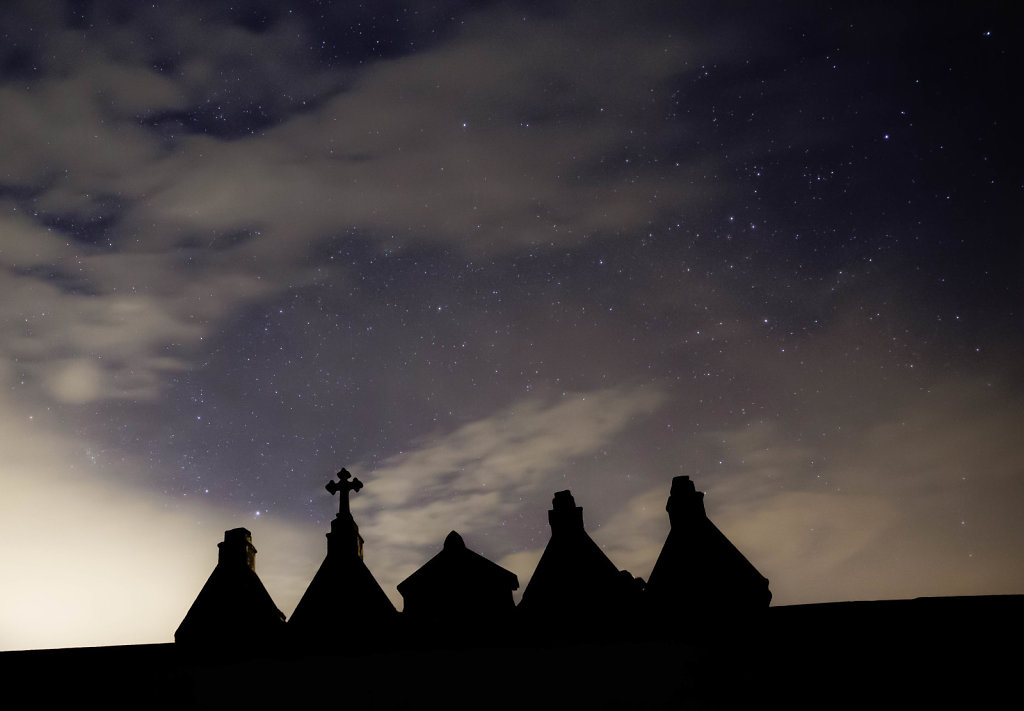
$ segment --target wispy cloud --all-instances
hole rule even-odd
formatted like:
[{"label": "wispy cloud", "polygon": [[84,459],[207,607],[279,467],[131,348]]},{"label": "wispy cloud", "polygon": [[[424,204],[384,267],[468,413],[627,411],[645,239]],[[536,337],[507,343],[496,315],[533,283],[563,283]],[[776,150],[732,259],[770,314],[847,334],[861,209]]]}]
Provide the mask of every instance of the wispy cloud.
[{"label": "wispy cloud", "polygon": [[[366,476],[367,485],[352,504],[373,557],[380,562],[373,570],[381,582],[395,585],[426,559],[424,555],[441,544],[449,529],[479,542],[478,551],[495,559],[510,555],[508,539],[501,531],[522,510],[524,499],[537,509],[538,519],[542,521],[552,492],[565,487],[563,474],[574,458],[597,452],[626,428],[643,422],[665,402],[664,394],[650,387],[620,388],[588,393],[575,393],[556,400],[530,398],[438,437],[422,439],[409,451],[385,460]],[[546,525],[535,536],[539,545],[547,540]],[[533,571],[515,570],[525,581]]]},{"label": "wispy cloud", "polygon": [[[618,148],[637,121],[652,125],[646,104],[660,104],[698,45],[693,39],[651,38],[642,31],[608,34],[599,24],[536,19],[527,26],[515,15],[485,11],[445,44],[412,56],[383,59],[354,71],[296,71],[306,60],[294,28],[283,20],[260,34],[237,26],[222,27],[215,42],[197,41],[212,31],[193,17],[139,13],[134,22],[97,27],[86,41],[73,29],[56,29],[43,40],[31,90],[1,86],[0,149],[5,156],[4,187],[14,191],[0,231],[0,260],[18,274],[6,287],[33,298],[5,299],[3,356],[17,360],[42,393],[60,402],[82,403],[107,398],[154,399],[168,374],[188,365],[227,316],[282,291],[325,278],[327,265],[314,260],[325,240],[356,231],[383,250],[427,243],[478,256],[580,244],[594,235],[634,235],[646,230],[662,211],[707,202],[707,154],[677,165],[632,167]],[[269,119],[260,129],[238,135],[190,132],[180,117],[214,111],[220,79],[243,61],[249,78],[222,100],[236,107],[248,91]],[[582,56],[564,36],[567,26],[602,49]],[[645,142],[679,141],[678,136],[648,135]]]},{"label": "wispy cloud", "polygon": [[943,589],[948,594],[976,594],[984,589],[1012,592],[1024,585],[1019,567],[1010,563],[1023,557],[1024,523],[1010,513],[1006,491],[1019,491],[1024,464],[1010,431],[1019,431],[1024,423],[1009,393],[971,380],[953,379],[934,386],[860,424],[848,423],[847,431],[795,445],[772,426],[717,433],[734,472],[708,481],[708,509],[710,516],[771,581],[777,604],[834,600],[912,597]]}]

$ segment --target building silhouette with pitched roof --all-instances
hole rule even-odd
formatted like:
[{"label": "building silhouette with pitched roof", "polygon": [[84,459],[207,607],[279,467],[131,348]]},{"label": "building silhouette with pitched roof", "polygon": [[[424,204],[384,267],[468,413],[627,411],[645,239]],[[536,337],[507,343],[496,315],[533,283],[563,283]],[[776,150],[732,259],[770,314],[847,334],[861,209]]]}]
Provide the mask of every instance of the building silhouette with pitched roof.
[{"label": "building silhouette with pitched roof", "polygon": [[[765,704],[814,709],[840,691],[840,705],[877,705],[879,691],[905,705],[988,707],[1012,698],[1019,655],[1006,651],[1005,639],[1020,632],[1024,595],[828,603],[769,608],[770,593],[765,579],[707,518],[701,496],[686,477],[675,478],[667,507],[672,526],[647,587],[616,568],[583,530],[582,513],[569,492],[557,492],[550,515],[552,536],[520,606],[510,608],[516,576],[470,551],[457,533],[450,533],[442,550],[402,583],[405,611],[396,613],[361,560],[362,540],[347,510],[347,494],[362,485],[345,477],[330,487],[346,497],[328,535],[328,554],[302,603],[310,636],[288,636],[284,618],[255,574],[252,538],[246,529],[227,530],[216,567],[177,630],[175,644],[0,652],[0,671],[10,698],[32,698],[35,704],[49,708],[102,699],[105,706],[137,706],[140,699],[157,708],[309,707],[328,704],[359,708],[404,709],[441,705],[447,708],[631,708],[748,708]],[[381,621],[398,618],[399,635],[381,635]],[[621,636],[613,620],[633,620],[634,637]],[[451,635],[451,624],[474,623],[473,636]],[[379,617],[369,628],[360,625],[364,609]],[[499,623],[509,609],[511,625]]]},{"label": "building silhouette with pitched roof", "polygon": [[441,642],[483,641],[487,637],[499,638],[508,628],[515,612],[513,593],[520,586],[516,575],[468,548],[463,539],[456,531],[451,531],[445,539],[442,550],[398,585],[397,589],[404,601],[402,615],[414,635],[431,635]]},{"label": "building silhouette with pitched roof", "polygon": [[288,621],[289,634],[294,644],[310,646],[316,648],[355,645],[372,648],[391,643],[397,614],[390,600],[363,561],[363,539],[349,509],[348,491],[358,491],[363,485],[357,478],[347,482],[351,475],[343,468],[339,474],[341,484],[330,481],[326,487],[331,493],[339,492],[339,512],[331,523],[331,530],[327,535],[327,555]]},{"label": "building silhouette with pitched roof", "polygon": [[663,621],[694,620],[696,613],[718,616],[746,615],[764,610],[771,601],[769,582],[707,517],[703,501],[704,493],[698,492],[688,476],[677,476],[673,480],[667,506],[671,528],[662,550],[647,581],[644,594],[650,612]]},{"label": "building silhouette with pitched roof", "polygon": [[[140,699],[157,708],[303,708],[326,705],[397,710],[423,707],[515,709],[620,708],[640,709],[785,707],[820,708],[823,699],[837,699],[840,706],[877,706],[880,692],[901,705],[990,707],[1012,698],[1020,658],[1004,642],[1019,633],[1024,615],[1024,595],[930,598],[767,607],[771,596],[765,579],[708,520],[701,496],[686,477],[675,478],[667,508],[673,526],[646,588],[616,568],[582,529],[582,513],[569,492],[557,492],[549,517],[553,535],[510,625],[491,622],[508,610],[516,576],[468,550],[456,532],[448,535],[444,549],[401,584],[406,610],[397,614],[361,560],[362,540],[347,510],[347,493],[361,486],[344,478],[330,487],[346,497],[328,535],[328,554],[302,603],[310,637],[290,636],[284,618],[255,574],[251,535],[244,529],[227,530],[216,567],[177,630],[175,644],[0,652],[0,676],[11,699],[32,698],[34,705],[53,709],[96,699],[106,707],[138,706]],[[475,621],[474,636],[452,636],[449,622]],[[396,636],[381,635],[380,620],[401,620]],[[632,620],[636,637],[621,636],[614,620]],[[360,624],[365,609],[378,618],[369,628]]]},{"label": "building silhouette with pitched roof", "polygon": [[549,629],[549,634],[559,635],[550,623],[557,619],[574,621],[573,630],[564,630],[567,634],[599,637],[620,634],[640,600],[642,583],[626,571],[620,571],[585,531],[582,507],[577,506],[570,490],[555,493],[548,515],[551,532],[551,537],[524,592],[518,607],[521,616],[532,623]]},{"label": "building silhouette with pitched roof", "polygon": [[451,531],[445,539],[442,550],[396,587],[404,600],[403,614],[427,618],[499,619],[510,615],[515,607],[513,592],[519,588],[518,576],[468,548],[463,539],[456,531]]},{"label": "building silhouette with pitched roof", "polygon": [[[547,640],[616,640],[658,635],[656,629],[678,631],[678,622],[698,629],[704,619],[747,619],[768,607],[771,597],[767,581],[706,516],[701,494],[687,476],[674,477],[667,505],[671,529],[647,583],[618,568],[585,531],[582,510],[568,490],[556,492],[548,516],[552,534],[517,607],[511,594],[520,586],[516,575],[466,547],[464,539],[454,530],[446,537],[442,550],[397,586],[405,605],[399,614],[362,559],[364,542],[349,508],[349,495],[363,486],[344,469],[325,488],[339,495],[339,510],[327,535],[327,555],[287,623],[287,636],[296,649],[382,649],[397,645],[417,646],[503,643],[514,624],[522,624],[523,634],[543,635]],[[207,641],[279,641],[284,618],[254,572],[254,550],[248,530],[226,531],[219,564],[177,631],[175,640],[185,645]]]},{"label": "building silhouette with pitched roof", "polygon": [[250,532],[243,527],[225,531],[224,541],[218,544],[218,563],[175,633],[175,643],[195,647],[266,646],[280,643],[285,626],[285,616],[277,607],[255,571],[255,548],[252,543]]}]

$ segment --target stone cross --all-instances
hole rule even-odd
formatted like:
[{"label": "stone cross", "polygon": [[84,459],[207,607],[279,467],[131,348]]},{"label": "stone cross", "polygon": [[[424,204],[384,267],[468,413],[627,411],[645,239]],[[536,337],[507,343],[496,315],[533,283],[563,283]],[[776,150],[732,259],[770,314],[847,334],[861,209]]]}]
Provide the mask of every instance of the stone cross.
[{"label": "stone cross", "polygon": [[343,467],[337,475],[340,481],[330,480],[325,487],[332,495],[340,491],[339,502],[339,510],[338,517],[346,516],[351,519],[349,500],[349,491],[358,491],[363,487],[363,483],[357,478],[350,478],[353,476]]}]

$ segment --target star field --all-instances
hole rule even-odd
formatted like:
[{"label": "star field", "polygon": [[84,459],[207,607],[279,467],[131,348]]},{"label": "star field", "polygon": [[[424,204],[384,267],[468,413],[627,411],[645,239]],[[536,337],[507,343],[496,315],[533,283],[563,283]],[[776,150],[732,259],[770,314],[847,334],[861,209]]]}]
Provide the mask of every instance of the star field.
[{"label": "star field", "polygon": [[[853,599],[1022,592],[1024,461],[1019,451],[1022,275],[1016,88],[1021,85],[1020,25],[998,4],[956,9],[864,3],[845,9],[678,4],[378,3],[355,9],[347,3],[13,3],[0,10],[0,362],[3,501],[0,505],[0,647],[11,648],[162,641],[169,637],[213,564],[213,546],[228,527],[252,529],[261,577],[283,612],[290,613],[324,554],[323,534],[335,508],[322,485],[343,465],[367,485],[352,501],[370,568],[400,609],[395,585],[436,552],[450,529],[526,583],[547,539],[551,493],[571,488],[592,535],[619,567],[646,578],[669,527],[663,508],[672,476],[686,473],[706,492],[709,516],[771,581],[775,604]],[[74,565],[51,566],[71,534],[76,538]]]}]

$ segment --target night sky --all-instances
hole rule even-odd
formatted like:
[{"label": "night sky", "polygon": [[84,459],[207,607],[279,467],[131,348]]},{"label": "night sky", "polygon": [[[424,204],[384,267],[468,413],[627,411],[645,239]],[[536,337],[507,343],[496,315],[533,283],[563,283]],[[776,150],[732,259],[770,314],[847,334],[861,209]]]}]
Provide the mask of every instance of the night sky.
[{"label": "night sky", "polygon": [[709,516],[769,580],[775,603],[1024,592],[1024,318],[1023,183],[1019,152],[1024,32],[1009,3],[620,3],[50,2],[0,4],[0,650],[168,641],[215,564],[224,529],[252,530],[259,576],[288,616],[326,553],[325,533],[338,505],[323,486],[344,465],[366,484],[351,506],[366,542],[365,562],[400,610],[397,584],[438,551],[449,530],[527,583],[546,541],[552,493],[571,488],[591,534],[618,567],[647,578],[669,528],[664,507],[673,475],[687,474],[703,492]]}]

